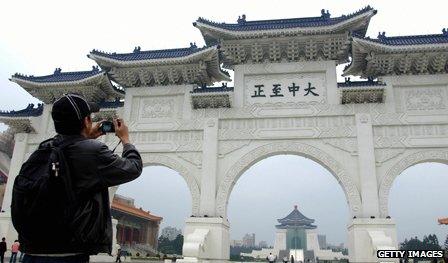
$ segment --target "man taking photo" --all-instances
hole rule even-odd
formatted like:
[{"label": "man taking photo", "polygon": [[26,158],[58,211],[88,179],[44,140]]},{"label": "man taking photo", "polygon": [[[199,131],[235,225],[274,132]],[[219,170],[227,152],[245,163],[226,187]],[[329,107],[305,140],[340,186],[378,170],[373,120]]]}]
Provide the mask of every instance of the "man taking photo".
[{"label": "man taking photo", "polygon": [[130,142],[128,128],[122,119],[114,119],[113,123],[115,134],[124,146],[121,157],[115,154],[103,143],[95,139],[104,134],[100,127],[102,123],[92,123],[91,114],[99,109],[78,94],[67,94],[54,102],[51,114],[57,134],[54,138],[43,142],[24,164],[14,184],[12,207],[13,223],[19,234],[19,239],[24,256],[23,262],[89,262],[89,256],[101,253],[111,253],[112,243],[112,228],[108,188],[131,181],[139,177],[142,171],[142,162],[140,154]]}]

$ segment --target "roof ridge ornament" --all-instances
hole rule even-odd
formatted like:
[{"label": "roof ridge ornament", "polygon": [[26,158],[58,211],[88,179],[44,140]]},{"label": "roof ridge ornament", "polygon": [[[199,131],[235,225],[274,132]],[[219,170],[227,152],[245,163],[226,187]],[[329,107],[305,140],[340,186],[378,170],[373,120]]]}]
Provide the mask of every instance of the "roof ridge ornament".
[{"label": "roof ridge ornament", "polygon": [[329,11],[330,10],[321,9],[321,17],[325,19],[327,19],[331,17],[331,15]]},{"label": "roof ridge ornament", "polygon": [[444,28],[443,27],[442,32],[443,35],[448,37],[448,28]]},{"label": "roof ridge ornament", "polygon": [[246,16],[244,13],[243,15],[238,17],[237,22],[238,24],[242,24],[246,23]]},{"label": "roof ridge ornament", "polygon": [[141,51],[141,47],[140,46],[136,46],[133,51],[133,53],[139,53]]},{"label": "roof ridge ornament", "polygon": [[386,38],[386,34],[384,30],[383,32],[379,32],[377,38],[381,40],[387,39]]},{"label": "roof ridge ornament", "polygon": [[99,67],[96,65],[97,66],[92,66],[92,72],[98,72],[99,71]]},{"label": "roof ridge ornament", "polygon": [[197,47],[196,42],[190,42],[190,49],[197,49]]},{"label": "roof ridge ornament", "polygon": [[54,75],[58,75],[61,74],[62,71],[61,68],[56,68],[54,72]]}]

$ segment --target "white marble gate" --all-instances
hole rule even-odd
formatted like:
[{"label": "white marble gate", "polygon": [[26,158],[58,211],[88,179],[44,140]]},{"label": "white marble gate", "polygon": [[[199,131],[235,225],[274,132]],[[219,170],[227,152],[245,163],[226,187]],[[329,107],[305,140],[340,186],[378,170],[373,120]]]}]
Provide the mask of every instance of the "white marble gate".
[{"label": "white marble gate", "polygon": [[[278,154],[300,155],[315,161],[330,171],[344,191],[351,215],[348,229],[350,262],[376,262],[376,249],[397,247],[395,224],[388,211],[388,195],[394,179],[405,169],[418,163],[434,161],[448,163],[448,39],[446,31],[436,36],[444,41],[433,43],[431,39],[413,44],[400,44],[400,38],[381,35],[377,39],[363,38],[370,18],[377,12],[369,7],[355,13],[332,20],[328,12],[315,19],[325,24],[309,26],[299,18],[279,29],[272,26],[285,20],[247,21],[244,15],[236,24],[217,24],[201,18],[194,25],[201,30],[208,47],[198,48],[192,44],[190,48],[158,51],[140,51],[139,46],[133,53],[121,54],[93,51],[88,55],[102,68],[75,80],[38,82],[34,77],[16,75],[11,79],[45,102],[40,114],[32,114],[33,108],[20,115],[15,112],[2,112],[0,118],[15,132],[15,144],[0,224],[0,232],[11,240],[14,234],[9,217],[12,182],[26,156],[35,149],[40,141],[54,134],[50,115],[51,99],[68,90],[76,91],[95,101],[120,97],[120,101],[104,102],[100,116],[122,115],[129,124],[132,140],[141,152],[145,165],[163,165],[177,171],[186,181],[192,196],[192,217],[186,219],[184,249],[184,261],[224,261],[229,259],[229,224],[227,220],[227,203],[233,187],[241,175],[257,161]],[[344,74],[369,77],[369,80],[337,82],[336,65],[351,60]],[[204,84],[230,79],[219,66],[234,70],[234,87],[208,87]],[[111,147],[117,142],[112,134],[101,139]],[[45,77],[56,78],[66,73],[60,71]],[[124,89],[118,90],[109,80],[119,83]],[[263,31],[259,24],[273,27]]]}]

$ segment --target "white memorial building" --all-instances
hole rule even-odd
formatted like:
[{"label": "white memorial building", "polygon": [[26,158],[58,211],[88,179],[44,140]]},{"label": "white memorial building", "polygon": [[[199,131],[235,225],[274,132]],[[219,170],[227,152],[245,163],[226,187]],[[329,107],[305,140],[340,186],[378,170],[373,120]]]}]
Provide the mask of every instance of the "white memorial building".
[{"label": "white memorial building", "polygon": [[285,217],[277,220],[280,224],[275,226],[276,230],[275,235],[274,248],[264,248],[260,250],[254,250],[250,253],[241,253],[242,256],[264,259],[271,253],[281,260],[286,256],[289,260],[293,254],[295,261],[310,262],[317,262],[317,260],[335,260],[346,259],[347,257],[340,252],[334,252],[331,250],[320,246],[318,239],[318,233],[317,226],[313,224],[316,221],[305,216],[298,210],[298,206],[296,204],[293,210]]},{"label": "white memorial building", "polygon": [[[0,216],[0,234],[10,240],[16,239],[16,233],[11,223],[10,210],[12,185],[21,165],[41,141],[55,134],[50,114],[53,100],[66,92],[77,92],[102,106],[99,117],[111,116],[116,113],[127,121],[133,141],[141,152],[144,165],[163,165],[177,171],[185,179],[192,197],[192,217],[186,218],[185,236],[183,250],[184,262],[221,262],[229,259],[229,223],[227,219],[227,204],[234,185],[245,171],[258,161],[274,155],[291,154],[306,157],[322,165],[336,178],[344,192],[351,216],[347,229],[350,262],[377,262],[376,250],[397,248],[396,225],[388,210],[389,191],[396,177],[410,166],[424,162],[448,163],[448,29],[434,35],[390,36],[382,33],[376,38],[364,37],[370,21],[377,11],[369,6],[350,14],[333,18],[327,10],[315,17],[251,21],[243,15],[234,23],[222,23],[200,18],[193,24],[203,35],[206,46],[144,51],[137,47],[131,53],[119,53],[94,50],[87,56],[99,65],[90,71],[67,72],[56,69],[52,75],[38,76],[15,74],[10,79],[44,104],[20,110],[0,113],[0,120],[10,128],[1,135],[0,169],[9,176]],[[361,76],[366,80],[337,82],[336,66],[348,62],[343,74],[347,76]],[[212,86],[217,82],[232,80],[223,68],[234,71],[234,86]],[[118,142],[113,134],[100,138],[112,148]],[[116,188],[112,188],[109,195],[114,196]]]}]

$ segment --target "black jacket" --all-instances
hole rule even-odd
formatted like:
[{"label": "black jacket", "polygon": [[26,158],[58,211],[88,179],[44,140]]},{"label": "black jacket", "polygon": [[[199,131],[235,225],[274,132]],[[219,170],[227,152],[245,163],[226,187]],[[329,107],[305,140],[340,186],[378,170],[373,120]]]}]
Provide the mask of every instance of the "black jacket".
[{"label": "black jacket", "polygon": [[72,140],[75,139],[75,142],[64,149],[64,155],[67,162],[72,180],[73,191],[78,199],[78,203],[72,218],[71,226],[75,228],[71,235],[76,235],[76,238],[67,237],[67,240],[73,240],[65,244],[48,244],[41,242],[34,244],[26,244],[27,250],[35,254],[52,254],[75,253],[84,253],[92,255],[99,253],[111,253],[112,247],[112,226],[108,188],[131,181],[139,177],[142,171],[142,162],[140,154],[132,144],[125,144],[123,147],[122,158],[115,154],[103,143],[99,141],[85,138],[81,136],[63,136],[57,135],[53,141],[54,145],[68,139]]},{"label": "black jacket", "polygon": [[4,254],[6,252],[7,248],[6,242],[1,241],[0,244],[0,254]]}]

